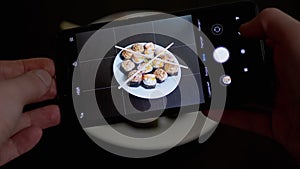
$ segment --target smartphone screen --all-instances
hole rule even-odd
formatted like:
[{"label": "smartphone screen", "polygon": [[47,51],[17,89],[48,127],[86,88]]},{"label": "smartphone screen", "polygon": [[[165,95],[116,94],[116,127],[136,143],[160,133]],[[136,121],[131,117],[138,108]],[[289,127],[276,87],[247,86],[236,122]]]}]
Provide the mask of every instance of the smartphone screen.
[{"label": "smartphone screen", "polygon": [[61,32],[58,37],[58,53],[56,60],[58,94],[61,102],[62,111],[74,111],[83,128],[105,124],[103,120],[110,123],[132,120],[137,120],[158,117],[164,114],[173,114],[183,109],[187,112],[209,109],[212,93],[210,78],[210,68],[206,66],[205,62],[213,61],[220,65],[224,68],[224,73],[219,78],[219,85],[227,89],[226,107],[235,107],[264,102],[269,95],[267,88],[269,84],[266,80],[264,51],[262,42],[243,38],[238,29],[241,24],[253,18],[258,13],[255,4],[248,2],[230,4],[189,10],[177,12],[172,15],[157,15],[149,17],[142,17],[115,22],[107,26],[107,23],[94,24]]}]

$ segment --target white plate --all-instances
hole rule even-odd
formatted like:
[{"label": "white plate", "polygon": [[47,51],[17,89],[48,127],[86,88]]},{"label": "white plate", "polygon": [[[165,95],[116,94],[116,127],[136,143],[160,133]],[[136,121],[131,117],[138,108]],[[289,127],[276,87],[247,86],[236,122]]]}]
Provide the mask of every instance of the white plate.
[{"label": "white plate", "polygon": [[[120,51],[116,56],[113,65],[113,70],[115,78],[119,84],[120,85],[122,85],[123,89],[127,91],[129,93],[133,95],[141,98],[150,99],[155,99],[163,97],[169,94],[174,90],[175,90],[179,83],[181,78],[181,70],[179,67],[178,74],[179,75],[173,76],[168,76],[168,77],[165,81],[161,83],[157,83],[155,88],[153,89],[145,89],[145,88],[141,86],[137,87],[132,87],[128,86],[128,84],[123,85],[124,83],[127,79],[128,77],[121,71],[120,67],[123,60],[121,59],[120,55],[122,51]],[[166,52],[175,58],[175,63],[178,63],[178,61],[174,55],[169,51],[167,50]],[[155,45],[155,49],[159,49],[159,48],[163,49],[163,47],[156,44]],[[126,48],[131,48],[132,44],[125,47]],[[139,43],[143,45],[147,43]]]}]

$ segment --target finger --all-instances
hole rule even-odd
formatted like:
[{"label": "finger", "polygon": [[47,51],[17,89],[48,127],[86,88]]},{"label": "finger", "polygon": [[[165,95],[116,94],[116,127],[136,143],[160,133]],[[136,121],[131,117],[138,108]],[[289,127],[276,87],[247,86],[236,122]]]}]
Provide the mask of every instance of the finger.
[{"label": "finger", "polygon": [[[50,75],[44,70],[35,70],[28,72],[16,78],[3,81],[0,83],[1,95],[6,97],[6,101],[9,97],[8,101],[13,99],[14,103],[10,106],[14,106],[14,104],[19,103],[23,106],[27,104],[32,103],[40,99],[48,92],[50,88],[52,83],[52,79]],[[5,98],[0,99],[5,101]]]},{"label": "finger", "polygon": [[39,99],[35,101],[38,102],[39,102],[55,98],[57,94],[57,92],[56,83],[54,79],[52,77],[52,83],[50,89],[44,94],[46,95],[44,95]]},{"label": "finger", "polygon": [[290,16],[279,10],[275,8],[267,8],[262,11],[259,15],[252,20],[247,23],[243,24],[240,28],[240,32],[245,36],[249,37],[264,38],[269,39],[270,42],[275,43],[286,43],[292,39],[294,39],[295,34],[299,34],[300,25],[299,22]]},{"label": "finger", "polygon": [[42,129],[45,129],[54,126],[58,125],[60,122],[60,113],[59,109],[57,105],[51,105],[36,109],[23,113],[12,135],[24,129],[25,128],[32,126],[36,126]]},{"label": "finger", "polygon": [[2,145],[0,149],[0,166],[4,164],[21,155],[30,150],[37,144],[40,139],[42,135],[42,129],[33,126],[22,130],[15,135],[11,138],[9,139],[3,144]]},{"label": "finger", "polygon": [[228,110],[223,113],[223,115],[221,121],[222,123],[245,130],[257,133],[271,138],[273,137],[272,130],[271,116],[261,112],[240,111],[238,110]]},{"label": "finger", "polygon": [[55,69],[54,64],[52,60],[48,58],[34,58],[32,59],[27,59],[11,61],[0,61],[0,80],[8,79],[13,78],[30,71],[36,69],[43,69],[47,71],[52,77],[55,75]]},{"label": "finger", "polygon": [[216,113],[212,110],[210,110],[208,115],[208,111],[204,111],[203,114],[213,120],[217,120],[224,124],[245,130],[259,134],[272,138],[273,137],[272,130],[271,125],[272,127],[271,120],[271,116],[261,112],[257,112],[238,110],[225,110],[222,114],[221,120],[220,118],[219,120],[219,115],[220,111],[216,111]]}]

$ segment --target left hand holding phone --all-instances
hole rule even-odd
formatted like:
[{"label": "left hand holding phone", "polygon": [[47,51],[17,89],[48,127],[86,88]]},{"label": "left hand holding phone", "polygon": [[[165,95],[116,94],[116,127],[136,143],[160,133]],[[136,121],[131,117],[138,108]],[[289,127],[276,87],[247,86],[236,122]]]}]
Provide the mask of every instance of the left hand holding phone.
[{"label": "left hand holding phone", "polygon": [[51,59],[43,58],[36,58],[34,59],[30,59],[11,61],[0,61],[0,141],[0,166],[8,162],[33,148],[41,138],[43,129],[59,124],[60,120],[60,112],[58,106],[54,105],[50,105],[32,110],[23,113],[23,109],[25,105],[44,101],[56,97],[56,89],[54,77],[55,75],[54,65]]}]

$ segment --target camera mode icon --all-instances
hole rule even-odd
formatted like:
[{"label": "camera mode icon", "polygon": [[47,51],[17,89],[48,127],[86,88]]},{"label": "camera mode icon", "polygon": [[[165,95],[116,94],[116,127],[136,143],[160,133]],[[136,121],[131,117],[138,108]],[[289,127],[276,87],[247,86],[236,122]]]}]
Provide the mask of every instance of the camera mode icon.
[{"label": "camera mode icon", "polygon": [[213,26],[212,24],[211,30],[214,35],[221,35],[223,32],[223,26],[220,24],[214,24]]}]

